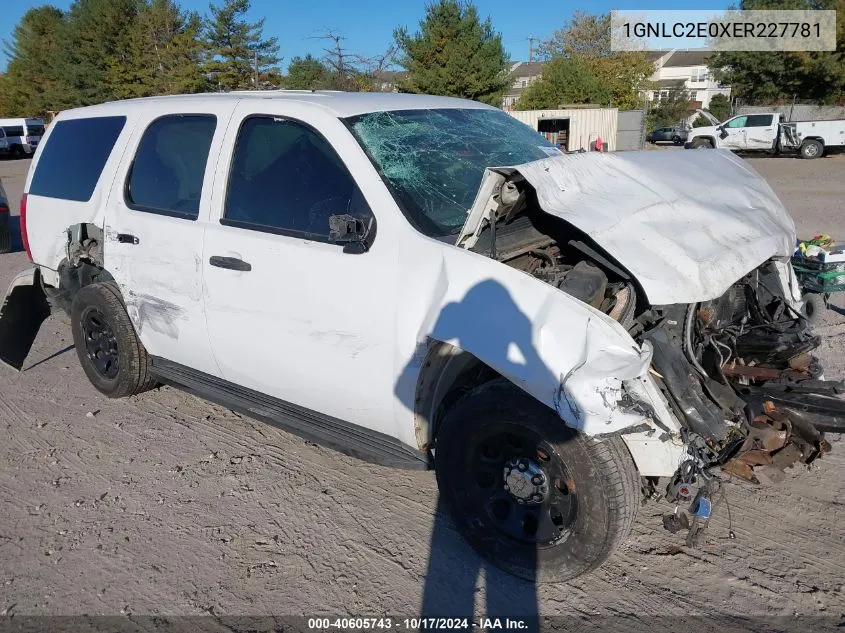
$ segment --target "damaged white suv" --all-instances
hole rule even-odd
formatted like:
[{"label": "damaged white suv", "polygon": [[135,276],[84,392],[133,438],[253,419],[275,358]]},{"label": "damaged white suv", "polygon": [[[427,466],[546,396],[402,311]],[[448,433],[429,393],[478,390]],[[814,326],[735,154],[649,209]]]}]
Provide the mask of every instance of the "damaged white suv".
[{"label": "damaged white suv", "polygon": [[[393,94],[265,92],[150,98],[64,111],[51,126],[32,163],[21,207],[22,238],[34,266],[14,279],[0,315],[0,359],[19,370],[41,324],[53,308],[68,311],[80,364],[96,388],[109,397],[125,397],[166,382],[351,454],[393,466],[435,468],[442,497],[464,537],[489,560],[514,574],[542,581],[572,578],[599,565],[627,535],[644,494],[691,506],[692,527],[677,513],[667,516],[667,528],[690,527],[690,539],[707,517],[719,467],[753,479],[752,465],[742,459],[752,447],[770,467],[782,454],[808,463],[827,448],[818,430],[830,408],[842,404],[809,353],[818,343],[800,315],[801,297],[789,260],[795,239],[792,221],[765,181],[729,152],[647,152],[565,155],[506,113],[477,103],[449,98]],[[793,421],[781,430],[798,397],[815,402],[807,430]]]}]

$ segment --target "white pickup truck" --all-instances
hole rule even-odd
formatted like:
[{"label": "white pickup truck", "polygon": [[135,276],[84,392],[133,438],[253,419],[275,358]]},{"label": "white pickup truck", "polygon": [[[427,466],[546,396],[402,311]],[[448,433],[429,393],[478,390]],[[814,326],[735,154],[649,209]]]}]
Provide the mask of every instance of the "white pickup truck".
[{"label": "white pickup truck", "polygon": [[785,122],[782,115],[777,113],[760,113],[735,116],[717,125],[696,128],[691,131],[685,144],[688,149],[723,148],[738,151],[763,151],[771,153],[777,153],[784,150],[798,151],[802,157],[808,159],[821,157],[828,148],[845,148],[845,120]]}]

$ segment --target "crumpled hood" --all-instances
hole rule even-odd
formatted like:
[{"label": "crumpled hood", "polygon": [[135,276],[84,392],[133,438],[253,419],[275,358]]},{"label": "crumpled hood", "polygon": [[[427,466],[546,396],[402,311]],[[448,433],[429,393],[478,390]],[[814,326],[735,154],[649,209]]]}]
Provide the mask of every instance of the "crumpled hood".
[{"label": "crumpled hood", "polygon": [[488,168],[458,243],[471,248],[485,218],[496,205],[493,195],[506,177],[518,172],[535,188],[541,210],[564,219],[589,235],[638,280],[652,305],[699,302],[719,297],[736,281],[772,257],[791,255],[795,242],[795,223],[767,183],[744,161],[723,150],[671,151],[654,150],[612,153],[587,153],[556,156],[513,167]]}]

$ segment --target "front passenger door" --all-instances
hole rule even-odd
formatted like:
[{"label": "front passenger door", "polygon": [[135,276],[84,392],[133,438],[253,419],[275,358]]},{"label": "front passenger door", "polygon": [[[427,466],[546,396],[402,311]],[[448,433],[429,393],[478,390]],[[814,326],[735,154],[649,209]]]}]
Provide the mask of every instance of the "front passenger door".
[{"label": "front passenger door", "polygon": [[723,126],[723,134],[727,136],[720,138],[720,146],[727,149],[736,150],[741,150],[746,149],[746,132],[745,127],[747,120],[747,116],[738,116],[726,122]]}]

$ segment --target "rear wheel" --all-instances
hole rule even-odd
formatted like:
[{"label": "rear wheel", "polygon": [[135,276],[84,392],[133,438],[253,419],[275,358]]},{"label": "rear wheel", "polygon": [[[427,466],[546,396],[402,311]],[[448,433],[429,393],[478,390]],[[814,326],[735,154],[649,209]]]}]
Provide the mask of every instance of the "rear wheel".
[{"label": "rear wheel", "polygon": [[634,522],[639,492],[638,477],[630,455],[620,437],[588,438],[566,427],[557,414],[501,378],[472,390],[445,414],[436,442],[435,462],[439,491],[464,538],[488,561],[513,575],[536,582],[566,581],[599,566],[628,535]]},{"label": "rear wheel", "polygon": [[692,149],[711,149],[714,147],[712,142],[709,139],[699,138],[692,141]]},{"label": "rear wheel", "polygon": [[150,373],[150,364],[147,352],[138,338],[124,305],[118,287],[111,281],[84,286],[74,298],[71,314],[71,323],[75,347],[82,367],[94,387],[109,398],[119,398],[142,392],[152,387],[155,383]]},{"label": "rear wheel", "polygon": [[800,150],[801,156],[806,159],[813,159],[821,157],[824,150],[824,146],[820,141],[812,139],[807,139],[802,144]]},{"label": "rear wheel", "polygon": [[10,156],[15,159],[19,159],[24,155],[22,147],[18,145],[13,145],[10,150]]}]

